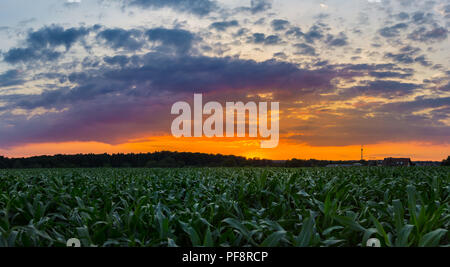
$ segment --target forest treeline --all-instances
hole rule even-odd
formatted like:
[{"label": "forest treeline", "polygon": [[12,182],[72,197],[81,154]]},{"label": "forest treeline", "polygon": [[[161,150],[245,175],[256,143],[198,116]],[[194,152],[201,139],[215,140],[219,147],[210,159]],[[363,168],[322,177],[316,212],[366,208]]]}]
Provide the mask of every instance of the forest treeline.
[{"label": "forest treeline", "polygon": [[325,166],[333,162],[330,161],[308,160],[300,160],[296,159],[285,161],[275,161],[255,158],[249,159],[238,156],[215,154],[176,152],[161,151],[161,152],[134,154],[86,154],[68,155],[38,156],[26,158],[8,158],[0,156],[0,168],[18,169],[19,168],[84,168],[107,167],[142,167],[155,168],[200,167],[297,167],[316,167]]},{"label": "forest treeline", "polygon": [[[162,151],[162,152],[135,154],[86,154],[68,155],[38,156],[26,158],[7,158],[0,155],[0,169],[40,168],[86,168],[109,167],[118,167],[125,168],[130,167],[165,168],[196,167],[323,167],[332,164],[352,164],[356,161],[331,161],[311,159],[307,160],[293,159],[285,161],[276,161],[256,158],[248,159],[243,157],[230,155],[212,154],[177,152]],[[445,166],[450,166],[450,157],[441,163]],[[371,165],[371,162],[361,161],[362,165]]]},{"label": "forest treeline", "polygon": [[450,166],[450,156],[448,156],[448,158],[444,160],[443,161],[441,165],[442,166]]}]

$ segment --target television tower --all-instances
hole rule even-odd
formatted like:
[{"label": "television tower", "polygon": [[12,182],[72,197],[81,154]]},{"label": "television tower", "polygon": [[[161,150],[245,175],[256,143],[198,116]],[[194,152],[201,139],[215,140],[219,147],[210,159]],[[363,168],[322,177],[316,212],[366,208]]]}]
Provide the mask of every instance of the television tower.
[{"label": "television tower", "polygon": [[363,145],[361,145],[361,161],[365,160],[364,159],[363,154]]}]

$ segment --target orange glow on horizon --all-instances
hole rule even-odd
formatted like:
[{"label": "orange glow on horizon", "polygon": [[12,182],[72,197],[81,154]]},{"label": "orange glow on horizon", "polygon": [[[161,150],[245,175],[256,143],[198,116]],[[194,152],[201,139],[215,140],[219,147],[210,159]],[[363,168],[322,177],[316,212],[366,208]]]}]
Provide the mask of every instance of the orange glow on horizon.
[{"label": "orange glow on horizon", "polygon": [[[250,158],[262,158],[276,160],[285,160],[294,158],[301,159],[336,160],[360,160],[360,145],[348,146],[312,146],[281,139],[278,147],[274,149],[260,149],[260,141],[255,139],[219,138],[175,138],[171,136],[150,137],[152,138],[131,141],[121,144],[113,145],[97,142],[80,142],[46,143],[29,144],[8,149],[0,149],[0,154],[9,157],[26,157],[40,155],[91,153],[97,154],[106,153],[110,154],[117,153],[143,153],[159,151],[196,152],[204,153],[234,155]],[[405,142],[401,143],[383,143],[364,146],[364,156],[365,160],[382,159],[386,157],[409,157],[413,160],[428,160],[441,161],[449,155],[450,145],[438,145],[416,142]]]}]

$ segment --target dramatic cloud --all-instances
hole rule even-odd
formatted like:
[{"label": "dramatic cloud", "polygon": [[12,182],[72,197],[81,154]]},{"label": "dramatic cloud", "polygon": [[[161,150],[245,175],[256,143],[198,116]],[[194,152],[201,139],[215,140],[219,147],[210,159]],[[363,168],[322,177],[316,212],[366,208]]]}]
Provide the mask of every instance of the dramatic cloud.
[{"label": "dramatic cloud", "polygon": [[402,21],[407,20],[410,18],[409,14],[405,12],[401,12],[396,15],[395,16],[397,19]]},{"label": "dramatic cloud", "polygon": [[316,51],[315,51],[314,47],[311,46],[306,44],[300,43],[301,44],[297,44],[293,45],[298,49],[298,52],[296,53],[300,54],[312,56],[314,56],[316,55]]},{"label": "dramatic cloud", "polygon": [[212,23],[210,27],[219,31],[226,31],[228,28],[235,27],[239,26],[239,24],[237,20],[234,20],[230,21],[226,21],[216,22]]},{"label": "dramatic cloud", "polygon": [[379,79],[394,78],[398,78],[402,79],[407,78],[413,76],[413,74],[411,73],[404,73],[389,71],[373,71],[369,72],[370,77],[371,76]]},{"label": "dramatic cloud", "polygon": [[98,33],[97,38],[104,40],[107,45],[114,49],[124,49],[132,51],[141,49],[143,45],[142,41],[139,40],[142,34],[139,30],[126,30],[117,28],[115,29],[107,29],[102,31]]},{"label": "dramatic cloud", "polygon": [[58,59],[62,54],[62,53],[48,49],[37,50],[33,48],[13,48],[3,55],[4,60],[8,63],[14,64],[22,62],[37,61],[52,61]]},{"label": "dramatic cloud", "polygon": [[3,87],[13,86],[23,84],[24,82],[23,78],[19,70],[10,70],[6,72],[1,74],[0,75],[0,88]]},{"label": "dramatic cloud", "polygon": [[385,55],[386,58],[389,58],[398,63],[409,64],[411,64],[415,62],[414,58],[409,54],[411,53],[402,53],[396,54],[388,52]]},{"label": "dramatic cloud", "polygon": [[256,13],[262,12],[267,10],[271,8],[272,6],[271,1],[269,0],[251,0],[251,9],[250,7],[251,12],[255,14]]},{"label": "dramatic cloud", "polygon": [[425,55],[422,55],[418,56],[417,54],[421,52],[421,49],[416,47],[408,46],[403,46],[399,51],[399,53],[390,53],[392,52],[385,53],[385,58],[391,59],[395,62],[403,64],[409,64],[418,63],[425,67],[429,67],[433,64],[428,60],[427,59]]},{"label": "dramatic cloud", "polygon": [[121,55],[123,56],[106,57],[105,56],[103,60],[107,63],[111,65],[118,65],[122,67],[123,67],[129,63],[130,61],[130,59],[126,56],[125,56]]},{"label": "dramatic cloud", "polygon": [[317,24],[319,25],[314,25],[310,28],[308,32],[302,34],[302,36],[305,40],[305,41],[309,43],[313,43],[317,40],[319,40],[323,38],[324,37],[323,26],[325,25]]},{"label": "dramatic cloud", "polygon": [[348,43],[347,39],[348,39],[345,33],[341,32],[338,36],[328,35],[327,38],[326,43],[330,46],[346,46]]},{"label": "dramatic cloud", "polygon": [[384,37],[388,38],[397,37],[400,35],[401,31],[407,29],[408,27],[409,26],[405,23],[398,23],[398,24],[391,26],[385,27],[379,30],[379,34]]},{"label": "dramatic cloud", "polygon": [[356,95],[377,96],[382,96],[386,98],[390,98],[391,99],[400,96],[402,96],[413,93],[414,89],[420,88],[420,86],[415,84],[409,83],[404,83],[396,81],[384,80],[379,80],[375,81],[364,81],[362,86],[358,86],[354,87],[350,90],[351,93]]},{"label": "dramatic cloud", "polygon": [[443,9],[443,12],[445,16],[445,18],[449,19],[450,17],[450,4],[446,5]]},{"label": "dramatic cloud", "polygon": [[286,29],[289,24],[289,21],[277,19],[271,22],[271,25],[274,31],[281,31]]},{"label": "dramatic cloud", "polygon": [[430,23],[434,21],[433,19],[433,15],[431,13],[417,12],[412,15],[412,22],[416,24],[421,24]]},{"label": "dramatic cloud", "polygon": [[[330,1],[321,4],[312,0],[284,2],[263,0],[243,1],[185,0],[119,0],[115,1],[84,1],[75,8],[64,8],[62,0],[56,11],[44,0],[42,11],[24,14],[12,9],[0,29],[1,46],[0,83],[0,148],[13,147],[31,143],[77,141],[95,141],[113,144],[123,143],[135,138],[170,135],[170,107],[176,101],[192,99],[192,93],[201,93],[212,101],[280,101],[282,142],[291,136],[293,144],[305,143],[313,146],[369,144],[380,142],[397,142],[416,141],[448,144],[450,121],[449,93],[450,77],[447,47],[449,6],[445,1],[364,1],[350,7]],[[58,12],[58,24],[49,25],[53,12]]]},{"label": "dramatic cloud", "polygon": [[278,35],[272,35],[266,36],[265,34],[261,33],[255,33],[250,37],[248,41],[255,44],[274,45],[281,43],[282,40],[281,39]]},{"label": "dramatic cloud", "polygon": [[61,45],[65,46],[66,50],[70,49],[71,46],[77,41],[89,33],[89,29],[83,27],[79,28],[71,28],[65,29],[59,26],[51,26],[49,27],[45,27],[37,31],[29,33],[26,41],[29,46],[35,48],[40,49],[38,48],[56,47]]},{"label": "dramatic cloud", "polygon": [[177,11],[191,13],[196,15],[201,16],[207,15],[213,11],[217,8],[217,4],[213,1],[207,0],[124,0],[125,4],[132,6],[135,6],[143,8],[153,8],[157,9],[166,7],[171,8]]},{"label": "dramatic cloud", "polygon": [[[313,120],[309,120],[302,125],[292,130],[297,130],[302,135],[295,135],[290,138],[315,146],[343,146],[359,144],[370,144],[384,142],[412,142],[417,140],[437,144],[448,144],[448,137],[450,133],[450,127],[443,124],[436,126],[431,119],[419,115],[399,114],[394,114],[387,112],[380,113],[373,117],[368,116],[366,117],[360,115],[367,113],[362,109],[352,110],[341,110],[341,116],[329,114],[325,114]],[[320,122],[330,121],[334,123],[321,123]],[[351,140],[347,137],[352,136]]]},{"label": "dramatic cloud", "polygon": [[448,30],[445,28],[441,27],[437,27],[430,30],[428,30],[424,27],[422,27],[409,34],[408,37],[409,39],[426,43],[430,43],[442,41],[447,39],[448,34]]},{"label": "dramatic cloud", "polygon": [[304,35],[300,28],[298,27],[294,27],[290,28],[287,32],[286,30],[286,35],[289,36],[293,36],[297,38],[299,38],[303,36]]},{"label": "dramatic cloud", "polygon": [[146,34],[151,41],[155,42],[159,42],[162,44],[159,48],[165,50],[169,47],[173,48],[177,51],[181,53],[185,53],[189,51],[192,47],[193,43],[195,39],[195,35],[188,31],[179,29],[174,29],[156,28],[147,31]]},{"label": "dramatic cloud", "polygon": [[272,8],[272,1],[270,0],[251,0],[250,5],[250,7],[241,7],[236,10],[247,12],[254,14],[260,13],[268,10]]},{"label": "dramatic cloud", "polygon": [[22,48],[12,48],[3,55],[5,61],[12,64],[37,60],[44,61],[49,61],[54,60],[61,56],[63,53],[53,50],[58,47],[63,46],[67,52],[76,42],[80,40],[88,34],[90,30],[84,27],[76,28],[71,28],[65,29],[60,26],[48,26],[33,32],[29,32],[25,41],[26,47]]},{"label": "dramatic cloud", "polygon": [[[41,141],[54,141],[56,131],[60,141],[69,141],[76,135],[83,140],[93,140],[105,142],[124,140],[135,134],[131,128],[123,137],[121,131],[114,133],[107,133],[114,124],[118,129],[128,123],[129,117],[121,115],[137,110],[144,100],[152,102],[157,101],[168,92],[173,96],[179,94],[192,93],[201,88],[203,92],[227,91],[246,92],[277,88],[282,91],[298,94],[309,93],[314,89],[318,92],[331,89],[330,81],[337,76],[337,72],[329,70],[321,70],[311,71],[300,69],[295,65],[272,60],[259,63],[251,60],[242,60],[229,58],[192,57],[186,56],[178,57],[157,53],[150,53],[140,58],[134,65],[117,70],[108,68],[96,73],[73,73],[69,76],[69,80],[76,85],[73,89],[63,87],[57,90],[46,91],[38,95],[18,95],[0,96],[0,100],[6,100],[9,106],[0,109],[5,110],[12,107],[28,110],[42,109],[47,110],[66,110],[39,117],[39,124],[27,124],[21,120],[4,119],[12,126],[0,132],[0,138],[2,145]],[[88,136],[84,131],[87,122],[96,127],[96,131],[90,131]],[[125,58],[104,58],[112,63],[121,62]],[[33,136],[22,127],[36,127]],[[100,114],[93,116],[93,110],[100,106],[102,110]],[[118,104],[120,102],[121,114],[118,118]],[[64,130],[70,120],[70,131]],[[165,97],[166,101],[173,101],[176,99]],[[104,127],[106,117],[109,123]],[[84,111],[78,111],[82,107]],[[54,121],[56,115],[58,121]],[[171,106],[167,104],[166,109]],[[147,108],[141,107],[149,112]]]}]

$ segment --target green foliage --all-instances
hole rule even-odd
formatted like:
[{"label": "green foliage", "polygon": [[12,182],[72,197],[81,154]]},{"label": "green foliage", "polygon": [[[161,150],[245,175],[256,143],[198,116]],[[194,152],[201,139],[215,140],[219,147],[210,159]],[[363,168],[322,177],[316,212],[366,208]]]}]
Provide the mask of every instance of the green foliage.
[{"label": "green foliage", "polygon": [[83,246],[206,246],[364,246],[367,240],[374,237],[379,238],[383,246],[448,246],[450,217],[449,213],[450,171],[449,167],[384,168],[374,167],[356,167],[352,168],[306,168],[296,169],[274,168],[196,168],[174,169],[60,169],[0,170],[0,246],[64,246],[69,238],[79,238]]},{"label": "green foliage", "polygon": [[450,156],[448,156],[448,158],[443,160],[442,165],[443,166],[450,166]]}]

